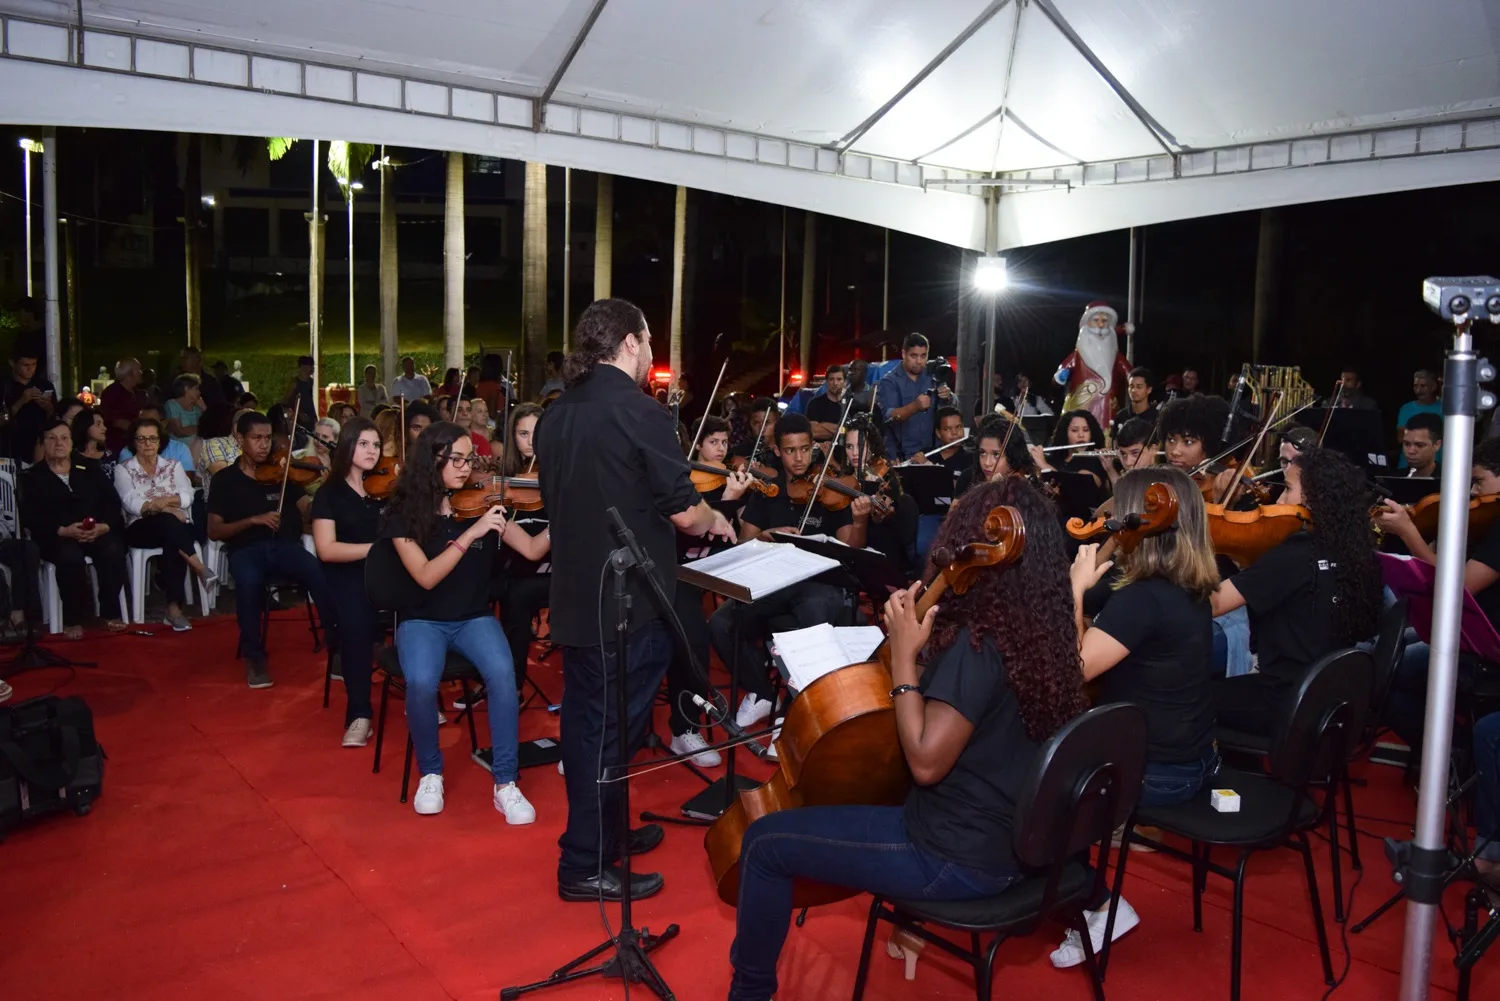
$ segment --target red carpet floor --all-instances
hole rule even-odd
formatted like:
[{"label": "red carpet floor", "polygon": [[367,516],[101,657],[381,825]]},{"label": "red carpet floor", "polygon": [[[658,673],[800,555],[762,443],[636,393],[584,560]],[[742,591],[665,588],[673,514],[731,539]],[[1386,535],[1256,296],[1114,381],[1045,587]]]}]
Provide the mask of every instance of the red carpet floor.
[{"label": "red carpet floor", "polygon": [[[522,782],[540,817],[532,827],[509,828],[491,806],[489,778],[467,758],[467,733],[446,726],[447,810],[438,817],[419,817],[397,801],[405,730],[400,702],[393,705],[382,773],[371,774],[372,749],[341,750],[342,692],[336,685],[333,709],[320,708],[322,659],[312,654],[300,612],[286,612],[273,625],[272,690],[247,690],[228,617],[198,623],[192,634],[90,639],[53,648],[100,662],[98,669],[36,671],[13,676],[17,700],[50,691],[86,697],[109,755],[105,793],[89,817],[59,816],[13,833],[0,849],[0,996],[10,1001],[50,999],[360,999],[494,1001],[501,986],[538,979],[604,937],[597,906],[561,903],[555,893],[556,841],[566,816],[562,780],[551,767],[528,770]],[[1192,933],[1188,869],[1160,856],[1134,855],[1125,892],[1143,923],[1117,945],[1107,987],[1111,999],[1227,998],[1231,893],[1225,881],[1210,879],[1202,934]],[[683,1001],[725,997],[734,912],[715,899],[698,829],[670,827],[665,844],[643,861],[666,875],[666,892],[637,906],[637,921],[655,930],[677,921],[683,933],[656,954],[660,969]],[[1324,991],[1299,862],[1293,853],[1276,851],[1251,861],[1245,928],[1245,1001],[1320,998]],[[868,897],[815,912],[791,934],[781,965],[781,1001],[849,997]],[[1362,916],[1393,890],[1376,835],[1406,836],[1406,821],[1413,806],[1394,769],[1368,766],[1369,787],[1357,792],[1367,871],[1352,910]],[[1045,957],[1058,938],[1052,932],[1003,946],[997,995],[1069,1001],[1090,996],[1082,973],[1052,970]],[[1352,941],[1353,963],[1336,999],[1396,998],[1403,919],[1400,907]],[[911,984],[882,946],[875,957],[869,999],[971,998],[974,990],[966,969],[928,949]],[[638,782],[635,807],[670,812],[702,786],[684,770],[671,767]],[[624,997],[620,984],[596,979],[537,996],[576,1001]],[[1500,995],[1500,956],[1491,955],[1479,967],[1473,997]],[[523,714],[523,738],[555,733],[556,719],[535,708]],[[1457,982],[1441,939],[1433,977],[1446,998]],[[1330,899],[1326,844],[1317,844],[1325,907]],[[533,670],[556,697],[556,661]],[[1332,934],[1336,973],[1345,962],[1335,927]],[[1447,909],[1457,920],[1460,897],[1450,893]]]}]

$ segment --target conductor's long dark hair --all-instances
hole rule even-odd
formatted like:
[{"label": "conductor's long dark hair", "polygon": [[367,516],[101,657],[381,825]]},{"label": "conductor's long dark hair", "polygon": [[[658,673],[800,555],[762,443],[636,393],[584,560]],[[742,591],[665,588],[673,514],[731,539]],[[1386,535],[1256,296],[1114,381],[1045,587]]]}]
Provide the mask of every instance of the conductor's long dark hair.
[{"label": "conductor's long dark hair", "polygon": [[1087,708],[1065,543],[1054,506],[1022,477],[1010,476],[974,485],[953,506],[934,540],[934,552],[942,546],[954,551],[971,542],[987,542],[982,525],[990,510],[1003,504],[1020,510],[1026,529],[1026,543],[1018,562],[1006,568],[979,571],[977,580],[964,595],[944,594],[926,653],[929,661],[953,644],[964,627],[969,629],[969,643],[977,652],[988,638],[1003,657],[1005,679],[1018,699],[1020,715],[1031,740],[1042,741]]},{"label": "conductor's long dark hair", "polygon": [[379,437],[380,433],[374,422],[368,418],[356,416],[345,421],[340,429],[340,433],[330,461],[329,482],[342,482],[346,480],[353,464],[352,459],[360,434],[366,431],[373,431]]},{"label": "conductor's long dark hair", "polygon": [[434,534],[442,501],[446,493],[441,476],[442,465],[451,453],[455,442],[470,435],[467,430],[452,422],[436,422],[425,428],[415,443],[408,451],[406,461],[392,496],[385,509],[385,521],[399,520],[415,542],[423,545]]}]

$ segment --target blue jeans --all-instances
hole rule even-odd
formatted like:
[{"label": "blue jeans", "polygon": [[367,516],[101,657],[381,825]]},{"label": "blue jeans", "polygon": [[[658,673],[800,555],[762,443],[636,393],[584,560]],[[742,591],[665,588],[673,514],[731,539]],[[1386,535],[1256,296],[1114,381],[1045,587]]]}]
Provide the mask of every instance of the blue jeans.
[{"label": "blue jeans", "polygon": [[1478,779],[1476,794],[1476,828],[1480,837],[1492,840],[1480,851],[1480,857],[1488,861],[1500,863],[1500,711],[1483,717],[1474,725],[1473,734]]},{"label": "blue jeans", "polygon": [[297,541],[278,538],[247,545],[231,551],[228,559],[230,572],[235,584],[235,604],[240,636],[240,655],[247,659],[264,659],[266,652],[262,641],[261,626],[266,581],[289,581],[305,588],[311,597],[322,622],[327,648],[337,652],[337,612],[321,563]]},{"label": "blue jeans", "polygon": [[436,722],[438,688],[449,649],[460,654],[476,666],[491,696],[486,703],[491,733],[492,771],[495,784],[509,783],[518,779],[518,703],[510,694],[515,690],[513,667],[506,638],[496,618],[486,615],[465,620],[449,621],[410,619],[400,621],[395,632],[395,647],[406,682],[407,725],[414,744],[421,775],[442,774],[443,767]]},{"label": "blue jeans", "polygon": [[749,827],[742,842],[736,938],[730,952],[734,971],[728,1001],[770,1001],[777,988],[776,965],[790,925],[794,880],[802,876],[887,897],[939,900],[969,900],[997,895],[1019,877],[1020,873],[990,873],[949,862],[912,844],[905,830],[902,807],[824,806],[781,811],[764,816]]},{"label": "blue jeans", "polygon": [[[609,866],[620,855],[618,817],[621,782],[599,783],[601,754],[604,767],[612,767],[619,761],[621,733],[617,710],[615,643],[605,644],[603,658],[599,646],[562,648],[564,689],[561,709],[560,742],[568,805],[568,822],[559,842],[561,851],[558,872],[559,883],[577,882],[595,876],[602,865]],[[673,642],[667,624],[657,619],[637,629],[627,640],[627,716],[624,737],[628,760],[644,745],[656,694],[673,656]],[[498,687],[493,692],[512,690]]]},{"label": "blue jeans", "polygon": [[1198,794],[1209,779],[1218,772],[1220,764],[1219,756],[1215,747],[1211,746],[1202,752],[1200,760],[1186,763],[1146,762],[1143,784],[1137,804],[1143,807],[1161,807],[1174,805],[1188,801]]}]

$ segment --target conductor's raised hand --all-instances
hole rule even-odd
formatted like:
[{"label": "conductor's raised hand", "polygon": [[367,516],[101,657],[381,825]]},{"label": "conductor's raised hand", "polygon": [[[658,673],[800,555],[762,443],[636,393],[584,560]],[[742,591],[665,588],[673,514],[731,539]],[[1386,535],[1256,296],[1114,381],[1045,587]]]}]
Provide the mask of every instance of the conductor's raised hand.
[{"label": "conductor's raised hand", "polygon": [[919,622],[916,616],[917,595],[923,586],[919,580],[907,588],[893,592],[884,607],[884,615],[893,659],[904,661],[914,661],[919,651],[926,645],[931,634],[938,606],[931,607]]}]

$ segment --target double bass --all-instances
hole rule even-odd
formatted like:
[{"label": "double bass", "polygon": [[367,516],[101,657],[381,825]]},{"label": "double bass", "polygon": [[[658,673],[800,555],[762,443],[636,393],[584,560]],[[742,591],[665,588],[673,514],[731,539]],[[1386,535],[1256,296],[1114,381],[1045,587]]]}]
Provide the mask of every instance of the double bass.
[{"label": "double bass", "polygon": [[[720,900],[735,906],[738,900],[740,849],[748,826],[762,816],[780,810],[819,805],[897,805],[905,798],[911,779],[897,730],[891,687],[889,642],[878,647],[875,660],[833,670],[811,683],[792,701],[776,741],[780,768],[765,784],[743,792],[708,830],[704,839]],[[948,589],[963,595],[984,570],[1012,565],[1024,552],[1025,528],[1019,509],[1006,505],[990,509],[982,528],[989,543],[970,543],[955,551],[936,549],[930,559],[941,569],[915,606],[919,622]],[[856,895],[860,891],[802,880],[794,889],[794,908],[831,903]]]}]

